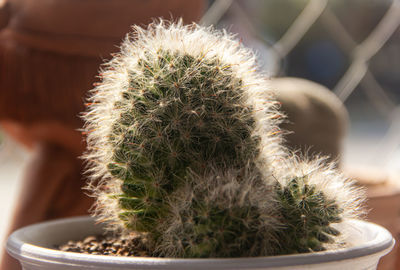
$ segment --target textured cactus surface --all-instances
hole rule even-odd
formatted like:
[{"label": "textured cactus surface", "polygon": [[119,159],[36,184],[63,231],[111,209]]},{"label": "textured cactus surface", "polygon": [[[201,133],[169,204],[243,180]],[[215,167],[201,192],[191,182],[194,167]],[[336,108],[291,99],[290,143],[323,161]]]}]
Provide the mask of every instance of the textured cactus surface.
[{"label": "textured cactus surface", "polygon": [[241,168],[248,162],[255,160],[257,153],[258,138],[252,136],[254,120],[250,112],[251,108],[245,105],[241,80],[232,75],[230,68],[216,59],[202,59],[183,53],[159,50],[156,54],[147,56],[145,60],[139,59],[134,70],[129,70],[130,78],[127,90],[121,93],[121,101],[115,104],[114,109],[122,111],[120,118],[114,123],[109,142],[115,146],[114,154],[108,168],[112,175],[124,181],[122,188],[123,194],[120,198],[120,205],[125,210],[121,215],[127,226],[137,230],[146,230],[153,227],[166,215],[162,205],[166,205],[165,197],[177,188],[185,178],[189,169],[201,175],[211,163],[220,168],[226,167]]},{"label": "textured cactus surface", "polygon": [[361,206],[361,197],[362,191],[354,186],[352,182],[347,179],[334,168],[334,164],[330,164],[326,165],[326,158],[321,158],[311,161],[306,159],[300,160],[297,158],[290,158],[281,164],[281,170],[276,170],[279,181],[277,181],[275,188],[277,203],[279,207],[280,221],[285,226],[279,232],[277,237],[281,245],[280,254],[300,253],[305,252],[321,251],[330,248],[335,248],[345,245],[343,236],[334,224],[339,223],[346,219],[356,217],[362,213]]},{"label": "textured cactus surface", "polygon": [[300,252],[319,251],[324,250],[323,244],[328,243],[333,241],[332,236],[336,236],[340,233],[335,229],[328,226],[332,223],[336,223],[341,221],[340,215],[342,211],[334,200],[328,200],[322,191],[316,191],[315,186],[307,184],[302,178],[294,178],[288,182],[286,187],[277,186],[279,203],[282,209],[281,213],[285,224],[292,224],[282,231],[282,237],[281,242],[288,253]]},{"label": "textured cactus surface", "polygon": [[266,206],[271,204],[273,199],[267,185],[262,183],[259,174],[253,172],[250,167],[246,167],[241,170],[230,169],[222,171],[216,169],[211,171],[206,175],[201,175],[190,174],[186,185],[174,195],[177,202],[173,207],[169,218],[169,222],[160,228],[164,233],[161,239],[161,244],[158,250],[160,255],[170,257],[229,257],[252,256],[263,256],[276,253],[275,232],[274,228],[277,224],[275,209]]},{"label": "textured cactus surface", "polygon": [[[334,242],[339,232],[329,225],[351,216],[335,197],[325,193],[319,182],[342,185],[346,191],[351,185],[332,171],[319,166],[305,174],[303,165],[289,155],[281,145],[278,125],[280,116],[265,77],[258,72],[254,54],[228,34],[195,25],[186,26],[162,22],[151,24],[146,30],[138,27],[122,44],[121,53],[115,56],[103,69],[101,82],[93,91],[88,110],[84,117],[88,136],[88,152],[86,157],[91,166],[89,170],[93,179],[89,185],[97,199],[96,215],[119,232],[127,234],[131,231],[142,232],[155,256],[184,257],[216,257],[261,256],[284,253],[317,251]],[[290,169],[284,166],[290,162]]]}]

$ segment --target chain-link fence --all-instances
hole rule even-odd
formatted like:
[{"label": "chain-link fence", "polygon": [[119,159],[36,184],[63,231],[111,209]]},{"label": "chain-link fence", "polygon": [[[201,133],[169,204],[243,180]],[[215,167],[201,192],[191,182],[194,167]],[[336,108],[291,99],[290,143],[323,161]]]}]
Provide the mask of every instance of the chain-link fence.
[{"label": "chain-link fence", "polygon": [[359,159],[357,162],[400,168],[400,12],[400,0],[347,0],[296,0],[271,0],[267,1],[253,0],[216,0],[211,2],[209,9],[201,20],[201,24],[227,28],[233,32],[238,32],[240,37],[258,51],[260,58],[264,59],[263,67],[273,76],[286,75],[304,77],[322,83],[332,90],[345,104],[349,111],[352,125],[346,151],[352,160]]}]

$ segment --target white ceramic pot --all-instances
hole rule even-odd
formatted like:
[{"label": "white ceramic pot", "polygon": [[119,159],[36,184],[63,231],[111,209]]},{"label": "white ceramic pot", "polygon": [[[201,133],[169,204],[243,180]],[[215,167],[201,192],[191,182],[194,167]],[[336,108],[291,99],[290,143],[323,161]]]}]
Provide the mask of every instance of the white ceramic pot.
[{"label": "white ceramic pot", "polygon": [[343,270],[348,269],[354,270],[359,269],[376,269],[379,259],[390,251],[394,244],[394,239],[386,229],[375,224],[362,221],[349,221],[346,225],[349,234],[348,241],[352,243],[351,247],[337,250],[305,254],[268,257],[220,259],[179,259],[107,256],[101,255],[90,255],[60,251],[53,248],[70,240],[80,240],[89,235],[98,234],[102,232],[101,226],[95,224],[91,217],[78,217],[76,218],[62,219],[29,226],[16,231],[8,238],[7,249],[9,253],[20,261],[24,270],[64,270],[68,269],[91,270],[96,269],[100,270],[139,269],[144,270],[167,269],[186,270],[191,269],[246,270],[251,269],[255,270],[268,269],[290,270],[297,269],[321,269],[328,270],[339,269]]}]

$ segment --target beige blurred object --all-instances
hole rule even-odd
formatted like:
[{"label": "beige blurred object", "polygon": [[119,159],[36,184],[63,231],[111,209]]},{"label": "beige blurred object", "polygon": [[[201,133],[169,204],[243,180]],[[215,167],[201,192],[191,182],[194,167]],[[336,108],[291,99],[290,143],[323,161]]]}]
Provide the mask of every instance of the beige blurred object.
[{"label": "beige blurred object", "polygon": [[[23,178],[20,192],[10,231],[32,223],[55,218],[86,214],[92,202],[91,198],[83,195],[82,187],[86,184],[82,172],[82,162],[78,158],[85,149],[83,135],[77,130],[83,126],[79,114],[85,110],[84,101],[96,78],[100,65],[110,58],[111,53],[119,51],[118,46],[134,24],[145,26],[155,18],[175,19],[182,17],[185,24],[199,20],[206,7],[206,0],[13,0],[0,0],[0,124],[4,131],[33,152],[32,158]],[[1,262],[1,270],[13,270],[20,269],[18,263],[6,255]]]},{"label": "beige blurred object", "polygon": [[294,150],[299,150],[303,154],[318,154],[330,156],[332,160],[338,159],[341,152],[342,142],[348,126],[348,115],[347,111],[340,100],[327,88],[319,84],[305,79],[289,77],[284,77],[280,78],[271,78],[271,88],[275,91],[277,100],[281,103],[281,109],[287,116],[287,120],[281,126],[282,129],[291,132],[285,136],[287,146]]}]

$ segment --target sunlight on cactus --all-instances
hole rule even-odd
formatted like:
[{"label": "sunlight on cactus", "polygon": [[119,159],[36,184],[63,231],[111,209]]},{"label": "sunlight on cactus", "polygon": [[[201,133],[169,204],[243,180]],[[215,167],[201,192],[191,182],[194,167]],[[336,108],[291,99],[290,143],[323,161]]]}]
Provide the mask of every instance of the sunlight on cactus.
[{"label": "sunlight on cactus", "polygon": [[361,197],[363,192],[358,188],[356,188],[353,182],[347,179],[334,168],[334,164],[330,164],[326,165],[326,158],[321,158],[311,161],[292,157],[284,162],[276,171],[277,175],[276,192],[281,215],[280,222],[287,225],[280,231],[278,237],[282,247],[281,253],[285,254],[290,253],[318,251],[324,250],[328,247],[333,249],[345,245],[343,236],[332,224],[341,222],[350,218],[356,218],[363,213],[361,206],[362,202]]},{"label": "sunlight on cactus", "polygon": [[[88,149],[86,156],[92,178],[88,188],[97,198],[95,215],[113,230],[126,235],[133,231],[143,233],[154,256],[183,257],[222,257],[261,256],[285,253],[317,251],[325,248],[325,244],[332,244],[340,233],[329,225],[357,215],[357,211],[347,210],[358,208],[356,191],[351,184],[330,168],[296,160],[281,145],[281,137],[278,125],[281,117],[266,78],[258,71],[254,54],[243,46],[229,34],[193,24],[188,26],[160,21],[149,25],[147,29],[137,27],[123,42],[120,53],[104,66],[99,84],[92,92],[88,111],[85,115]],[[339,196],[324,191],[336,185],[344,193]]]}]

